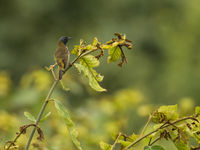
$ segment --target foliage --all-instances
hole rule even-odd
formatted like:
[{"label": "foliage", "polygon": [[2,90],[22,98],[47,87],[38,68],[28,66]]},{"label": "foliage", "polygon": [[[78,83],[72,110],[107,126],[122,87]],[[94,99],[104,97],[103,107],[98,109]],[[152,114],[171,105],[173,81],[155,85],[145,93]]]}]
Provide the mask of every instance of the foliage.
[{"label": "foliage", "polygon": [[[126,36],[118,33],[114,33],[117,38],[114,38],[110,41],[105,44],[101,45],[95,36],[93,43],[88,45],[84,44],[83,40],[80,40],[80,45],[75,46],[71,53],[76,55],[77,57],[63,70],[63,76],[73,65],[77,68],[79,72],[83,71],[85,76],[89,79],[89,85],[95,90],[101,92],[106,90],[101,87],[98,82],[102,81],[103,77],[94,70],[94,67],[98,67],[100,63],[99,59],[103,56],[104,50],[108,50],[109,52],[108,60],[117,61],[121,56],[121,60],[119,64],[121,68],[125,61],[127,63],[122,47],[126,47],[131,50],[132,44],[130,40],[126,39]],[[54,68],[57,64],[53,65],[50,65],[50,67],[46,67],[47,70],[52,72],[53,78],[54,76],[54,81],[46,97],[42,107],[36,119],[32,114],[28,112],[24,112],[25,117],[29,120],[33,122],[33,124],[28,124],[21,126],[19,131],[13,141],[6,142],[5,150],[8,150],[13,147],[16,147],[16,143],[19,138],[22,134],[26,134],[27,128],[32,126],[34,127],[31,133],[25,148],[25,150],[28,150],[34,136],[36,129],[39,135],[38,139],[42,141],[44,139],[44,135],[42,129],[38,126],[39,122],[41,122],[45,120],[49,117],[51,113],[48,113],[42,118],[44,112],[49,101],[52,101],[51,96],[56,86],[60,80],[55,76]],[[77,149],[82,150],[80,143],[78,139],[78,132],[75,127],[75,126],[70,117],[68,112],[65,108],[60,101],[53,99],[54,103],[59,115],[63,118],[70,134],[73,142],[77,148]],[[36,85],[40,84],[42,80],[37,80],[38,74],[43,74],[43,72],[38,71],[25,78],[25,80],[30,81],[24,84],[29,85],[33,80]],[[121,51],[120,55],[116,56],[115,51],[114,53],[113,48]],[[100,51],[100,54],[96,56],[91,55],[91,53],[96,51]],[[65,85],[61,82],[62,87],[66,90]],[[75,62],[79,61],[79,63]]]},{"label": "foliage", "polygon": [[[168,140],[172,142],[176,146],[177,150],[190,150],[199,149],[200,145],[200,132],[199,107],[198,105],[195,109],[195,113],[191,116],[179,117],[177,110],[177,105],[170,105],[166,106],[161,106],[155,111],[151,114],[150,119],[145,127],[144,131],[147,127],[151,120],[154,126],[151,130],[147,133],[146,134],[142,133],[138,137],[136,136],[135,135],[133,139],[134,132],[133,135],[129,136],[122,135],[122,139],[116,139],[114,143],[119,143],[120,145],[120,149],[125,150],[129,149],[136,146],[136,144],[137,144],[143,140],[144,140],[143,144],[148,146],[144,146],[144,150],[164,150],[166,149],[159,145],[155,145],[155,143],[160,141],[164,139],[168,141]],[[197,144],[194,146],[190,143],[190,139],[195,139]],[[106,150],[106,146],[101,146],[101,150]],[[109,144],[104,143],[103,145],[107,145]],[[128,140],[131,139],[132,141]]]},{"label": "foliage", "polygon": [[[120,57],[121,59],[119,66],[122,66],[126,61],[127,63],[122,47],[126,47],[129,49],[133,48],[132,47],[132,44],[130,40],[126,39],[126,36],[118,33],[114,33],[117,37],[118,38],[114,38],[110,41],[106,42],[106,44],[101,44],[95,36],[94,40],[92,44],[85,45],[83,40],[80,40],[80,45],[76,45],[72,51],[71,53],[76,55],[79,56],[87,54],[89,55],[84,56],[79,59],[80,63],[78,64],[76,63],[74,64],[76,68],[77,68],[79,72],[83,72],[85,76],[89,79],[89,85],[95,90],[100,92],[105,91],[107,90],[103,88],[98,84],[103,80],[103,76],[102,76],[94,70],[94,68],[99,66],[100,62],[99,60],[104,54],[104,50],[108,50],[108,53],[109,55],[107,59],[108,59],[108,63],[117,61]],[[99,49],[100,50],[100,54],[95,56],[89,54],[90,52],[96,51]]]},{"label": "foliage", "polygon": [[70,134],[72,138],[73,143],[74,143],[79,150],[83,150],[82,149],[80,145],[80,143],[77,138],[78,136],[78,132],[75,127],[75,126],[70,117],[69,114],[62,103],[59,101],[54,99],[55,106],[58,111],[59,115],[64,119],[65,123],[67,126]]},{"label": "foliage", "polygon": [[[170,0],[156,1],[158,0],[147,1],[141,0],[127,1],[117,0],[111,5],[104,1],[78,0],[77,2],[71,1],[52,1],[48,4],[44,1],[28,1],[16,0],[13,4],[12,1],[2,2],[0,7],[2,16],[1,26],[0,45],[1,48],[0,53],[0,69],[6,71],[12,80],[12,89],[18,86],[18,82],[24,74],[33,70],[42,68],[44,66],[53,62],[51,55],[56,46],[55,44],[59,36],[66,34],[73,37],[73,41],[70,41],[70,46],[76,44],[80,37],[88,41],[93,37],[97,35],[103,41],[109,40],[112,33],[116,31],[127,33],[129,38],[135,41],[135,51],[129,53],[128,59],[129,63],[123,71],[112,65],[105,67],[99,67],[98,72],[102,73],[105,77],[102,86],[113,92],[119,90],[124,87],[133,87],[138,89],[142,89],[143,94],[153,103],[168,104],[178,103],[181,97],[189,97],[196,101],[197,105],[200,97],[200,88],[198,83],[200,71],[200,55],[199,46],[200,24],[199,19],[200,13],[200,9],[198,8],[199,0],[193,0],[192,3],[187,0],[176,1]],[[86,97],[87,92],[80,92],[78,98],[74,93],[72,99],[77,99],[76,106],[82,103],[81,97]],[[117,79],[115,83],[111,82],[113,78]],[[0,86],[7,86],[7,84],[0,84]]]},{"label": "foliage", "polygon": [[[69,107],[68,100],[59,96],[60,92],[56,91],[55,96],[61,99],[62,103],[64,103],[70,110],[70,115],[72,119],[76,122],[76,128],[79,133],[79,139],[83,148],[91,150],[100,148],[99,144],[101,140],[104,143],[111,143],[111,136],[115,140],[118,132],[122,131],[130,134],[129,136],[122,134],[119,139],[116,148],[120,144],[127,146],[140,137],[138,133],[139,129],[134,129],[138,125],[140,129],[143,125],[137,120],[146,120],[142,117],[144,117],[155,109],[155,106],[152,107],[152,104],[147,104],[145,96],[139,91],[134,89],[124,89],[111,94],[107,94],[101,98],[89,100],[83,105],[80,107],[72,109]],[[73,150],[75,149],[71,141],[69,132],[66,132],[67,129],[64,123],[60,120],[58,115],[56,112],[54,105],[49,105],[48,110],[52,112],[51,116],[45,121],[41,124],[41,128],[44,129],[44,138],[43,142],[38,141],[34,140],[32,145],[31,145],[30,149],[36,149],[35,145],[45,149],[64,149],[67,147]],[[21,112],[16,115],[0,112],[0,129],[2,140],[0,143],[1,147],[3,147],[5,141],[9,140],[9,139],[17,129],[20,125],[19,122],[24,122],[28,123],[28,121],[25,121],[23,116],[20,116]],[[173,146],[173,142],[169,139],[167,143],[163,143],[163,139],[158,141],[155,145],[159,145],[166,149],[176,150],[175,146]],[[29,135],[25,134],[20,137],[17,141],[16,145],[19,148],[24,149],[28,136]],[[133,149],[144,149],[145,146],[148,145],[151,135],[147,138],[133,146]],[[157,128],[156,125],[160,126],[160,124],[154,124],[153,121],[145,131],[145,135],[153,130]],[[180,122],[178,126],[185,124],[185,122]],[[178,112],[182,112],[185,110],[178,109],[177,113]],[[185,117],[179,113],[179,118]],[[145,116],[141,112],[148,112]],[[196,115],[198,112],[198,107],[196,107]],[[130,123],[132,119],[134,119],[134,123]],[[135,130],[135,134],[131,134],[133,130]],[[173,108],[177,105],[172,105]],[[128,139],[125,142],[124,138]],[[67,79],[70,75],[68,73]],[[154,145],[147,147],[153,147]],[[15,109],[18,107],[17,105]],[[37,106],[38,104],[34,105]]]},{"label": "foliage", "polygon": [[[131,89],[125,89],[115,93],[113,96],[104,97],[98,101],[89,101],[85,107],[86,108],[81,108],[74,112],[76,115],[70,117],[71,115],[60,101],[50,98],[53,90],[59,81],[56,78],[47,96],[43,106],[37,118],[36,118],[29,112],[24,112],[25,117],[34,123],[22,125],[16,135],[13,141],[7,141],[5,145],[5,149],[9,149],[13,148],[18,149],[25,149],[25,142],[28,137],[27,132],[28,127],[32,127],[36,130],[38,135],[36,139],[32,142],[31,149],[64,149],[68,147],[74,150],[73,143],[77,149],[82,150],[82,148],[93,149],[95,144],[99,143],[101,150],[112,150],[116,149],[125,150],[133,148],[133,149],[156,150],[164,150],[167,145],[160,143],[160,141],[168,141],[172,144],[179,150],[194,150],[199,149],[200,138],[199,128],[200,130],[199,121],[200,108],[196,107],[193,115],[185,116],[177,109],[178,105],[161,106],[152,113],[149,117],[149,119],[140,134],[134,132],[128,135],[118,131],[128,128],[127,127],[131,128],[129,117],[133,118],[132,114],[138,113],[138,115],[144,116],[151,112],[154,106],[144,104],[144,99],[142,94],[138,91]],[[126,39],[126,36],[121,34],[115,33],[116,37],[102,45],[95,37],[92,44],[87,44],[82,40],[80,40],[80,44],[75,46],[71,53],[77,56],[76,57],[65,70],[65,73],[74,65],[79,72],[83,72],[86,78],[88,78],[90,87],[96,91],[102,92],[107,90],[103,88],[98,84],[103,80],[103,76],[98,73],[95,69],[100,65],[100,58],[104,55],[104,51],[108,50],[107,62],[110,63],[121,59],[118,65],[121,67],[127,60],[122,47],[132,48],[131,41]],[[27,89],[36,93],[39,91],[45,92],[50,83],[49,81],[50,77],[43,71],[37,70],[24,76],[21,83],[22,88],[19,93]],[[3,118],[0,124],[3,127],[8,127],[1,131],[9,133],[9,128],[11,128],[15,125],[17,121],[16,117],[3,113]],[[189,98],[184,98],[181,102],[181,107],[187,109],[186,112],[190,111],[193,104],[192,100]],[[51,125],[52,133],[46,137],[43,130],[46,129],[38,125],[39,122],[44,122],[49,129]],[[59,115],[64,121],[65,125],[59,122],[58,116],[50,118],[51,112],[55,112],[55,107]],[[54,103],[53,107],[50,104],[50,111],[43,116],[47,104],[53,101]],[[12,83],[9,78],[4,72],[1,78],[10,84]],[[81,123],[76,126],[71,119],[75,119]],[[111,136],[114,140],[113,144],[109,144]],[[97,51],[100,52],[96,55],[90,54]],[[47,138],[46,143],[42,143],[43,139]],[[61,86],[65,88],[64,83],[61,81]],[[188,107],[184,107],[184,103],[189,104]],[[9,93],[9,86],[5,90]],[[30,97],[29,93],[24,99]],[[10,120],[13,120],[12,124],[9,124]],[[31,138],[28,139],[31,143]],[[73,144],[69,141],[72,140]],[[66,133],[66,129],[69,131]]]},{"label": "foliage", "polygon": [[162,147],[158,145],[153,145],[155,146],[146,146],[145,145],[144,150],[164,150],[164,148],[162,148]]}]

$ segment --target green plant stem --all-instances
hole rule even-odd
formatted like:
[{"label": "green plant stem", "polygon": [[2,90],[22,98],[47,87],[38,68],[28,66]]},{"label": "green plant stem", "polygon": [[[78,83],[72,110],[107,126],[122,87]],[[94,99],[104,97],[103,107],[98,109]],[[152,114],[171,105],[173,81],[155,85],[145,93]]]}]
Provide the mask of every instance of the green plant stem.
[{"label": "green plant stem", "polygon": [[149,116],[148,120],[143,129],[140,135],[141,138],[144,134],[148,126],[151,121],[152,117],[152,115],[149,115]]},{"label": "green plant stem", "polygon": [[121,133],[119,133],[116,138],[116,140],[115,140],[113,145],[111,146],[111,150],[113,150],[115,147],[118,141],[120,136],[121,136]]},{"label": "green plant stem", "polygon": [[95,48],[95,49],[85,52],[82,53],[75,58],[64,71],[64,73],[70,69],[76,61],[82,57],[84,57],[84,56],[89,54],[99,49]]},{"label": "green plant stem", "polygon": [[[44,102],[39,114],[38,115],[37,119],[35,123],[35,125],[39,125],[38,124],[41,118],[48,103],[51,95],[52,95],[54,89],[59,81],[60,80],[55,80],[52,85]],[[25,150],[28,150],[31,143],[33,137],[36,130],[36,126],[35,126],[32,131],[26,146]]]},{"label": "green plant stem", "polygon": [[[39,115],[38,113],[37,119],[35,123],[36,126],[37,126],[42,116],[47,105],[56,85],[58,84],[59,80],[54,80],[54,81],[50,89],[44,102],[41,109]],[[91,53],[99,49],[93,49],[93,50],[83,53],[82,53],[73,60],[68,66],[65,70],[63,74],[65,74],[73,65],[76,61],[82,57]],[[34,127],[28,140],[25,150],[28,150],[30,145],[35,132],[36,131],[36,127],[35,127]]]},{"label": "green plant stem", "polygon": [[161,137],[157,137],[159,138],[156,138],[153,142],[149,143],[149,146],[151,146],[155,143],[161,139]]},{"label": "green plant stem", "polygon": [[189,119],[194,120],[198,122],[198,121],[195,117],[191,116],[187,116],[189,117],[186,117],[176,120],[175,121],[170,123],[171,124],[167,124],[167,122],[162,125],[162,126],[151,132],[150,132],[147,134],[141,137],[135,141],[133,142],[122,150],[128,150],[129,149],[136,144],[141,141],[145,138],[154,133],[160,130],[161,129],[166,128],[172,125],[173,123],[173,125],[182,121],[188,120]]}]

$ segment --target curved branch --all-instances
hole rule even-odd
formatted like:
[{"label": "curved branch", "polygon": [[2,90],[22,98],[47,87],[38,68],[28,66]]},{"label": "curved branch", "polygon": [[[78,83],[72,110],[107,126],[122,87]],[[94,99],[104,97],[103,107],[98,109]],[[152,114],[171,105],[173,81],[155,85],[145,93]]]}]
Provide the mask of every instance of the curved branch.
[{"label": "curved branch", "polygon": [[[29,125],[25,125],[21,127],[20,128],[20,132],[18,133],[19,132],[16,133],[17,135],[13,141],[10,141],[6,142],[5,147],[4,145],[4,149],[8,150],[12,147],[10,146],[15,146],[15,144],[20,136],[23,134],[25,134],[27,129],[28,128],[32,126],[34,126],[36,128],[40,129],[40,131],[41,131],[40,127],[35,124],[27,124]],[[40,137],[43,138],[43,134],[42,131]],[[8,147],[6,149],[6,144],[7,144],[10,143]]]},{"label": "curved branch", "polygon": [[150,132],[147,134],[141,137],[135,141],[133,142],[122,150],[127,150],[131,148],[133,146],[147,137],[152,134],[160,130],[161,129],[167,128],[168,127],[172,125],[173,123],[173,125],[182,121],[189,120],[189,119],[194,120],[198,122],[199,122],[196,118],[192,116],[187,116],[189,117],[185,117],[172,122],[169,124],[167,122],[162,125],[162,126],[151,132]]}]

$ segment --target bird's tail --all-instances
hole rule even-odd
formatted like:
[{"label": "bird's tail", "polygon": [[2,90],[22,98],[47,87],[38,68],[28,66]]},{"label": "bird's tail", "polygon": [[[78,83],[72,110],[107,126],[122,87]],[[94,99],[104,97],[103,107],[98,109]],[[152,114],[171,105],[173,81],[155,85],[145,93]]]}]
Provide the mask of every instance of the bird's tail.
[{"label": "bird's tail", "polygon": [[59,80],[61,80],[63,75],[63,71],[61,70],[59,70]]}]

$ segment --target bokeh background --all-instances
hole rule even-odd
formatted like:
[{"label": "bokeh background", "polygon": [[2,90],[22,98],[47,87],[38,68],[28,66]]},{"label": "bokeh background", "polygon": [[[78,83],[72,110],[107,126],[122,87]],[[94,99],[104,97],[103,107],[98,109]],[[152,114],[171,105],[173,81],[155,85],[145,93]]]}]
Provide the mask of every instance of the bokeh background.
[{"label": "bokeh background", "polygon": [[[128,134],[134,132],[139,133],[141,127],[145,122],[148,115],[157,105],[170,104],[174,104],[178,103],[183,114],[191,113],[193,106],[199,105],[200,93],[200,88],[199,84],[200,78],[200,49],[199,45],[200,37],[200,11],[199,7],[200,3],[198,0],[189,1],[185,0],[176,1],[172,0],[153,0],[149,1],[143,0],[112,0],[108,1],[104,0],[76,0],[72,1],[66,0],[52,1],[54,0],[45,1],[33,0],[35,1],[20,0],[8,1],[0,1],[0,119],[0,145],[13,138],[19,126],[29,122],[23,115],[23,111],[28,111],[36,116],[52,82],[52,77],[50,73],[43,68],[54,63],[53,55],[57,46],[57,41],[59,37],[63,35],[72,36],[73,38],[69,43],[69,48],[72,49],[74,45],[79,44],[79,40],[83,39],[89,43],[96,36],[102,42],[106,42],[112,38],[114,32],[125,33],[128,39],[133,40],[133,49],[125,51],[129,63],[120,68],[115,64],[106,65],[106,59],[102,59],[102,65],[96,70],[105,76],[101,85],[109,91],[105,93],[97,93],[90,89],[85,78],[80,76],[74,68],[64,77],[64,84],[71,89],[69,92],[64,91],[60,85],[53,94],[53,97],[60,100],[66,105],[78,127],[80,134],[80,139],[82,144],[85,149],[99,149],[98,142],[103,141],[109,142],[113,134],[122,131]],[[74,149],[73,145],[63,123],[59,120],[53,107],[50,105],[47,111],[53,112],[47,123],[40,124],[44,129],[46,139],[43,143],[35,141],[41,147],[46,147],[46,149],[64,149],[67,147]],[[28,134],[23,136],[19,144],[22,150]],[[166,144],[166,146],[173,146],[172,144]]]}]

